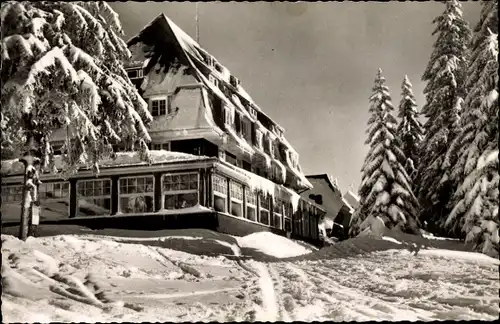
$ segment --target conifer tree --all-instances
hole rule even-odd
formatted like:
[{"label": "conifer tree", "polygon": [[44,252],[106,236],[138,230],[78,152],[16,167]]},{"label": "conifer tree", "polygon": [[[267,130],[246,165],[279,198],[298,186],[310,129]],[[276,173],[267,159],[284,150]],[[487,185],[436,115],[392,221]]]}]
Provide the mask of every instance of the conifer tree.
[{"label": "conifer tree", "polygon": [[[106,2],[58,2],[40,1],[36,2],[2,2],[1,7],[1,131],[2,156],[9,154],[14,158],[20,158],[26,167],[25,188],[29,190],[29,194],[23,194],[23,214],[30,208],[32,199],[36,199],[36,188],[39,183],[36,165],[41,162],[43,166],[53,166],[53,152],[50,141],[54,130],[63,129],[67,133],[65,161],[70,168],[80,163],[89,163],[97,173],[99,160],[112,152],[111,144],[118,141],[139,142],[142,157],[148,158],[146,142],[150,140],[145,124],[152,120],[146,104],[128,78],[121,62],[132,56],[120,36],[123,32],[117,15]],[[29,217],[23,216],[22,221]]]},{"label": "conifer tree", "polygon": [[402,83],[402,90],[398,116],[400,120],[398,127],[397,133],[402,142],[402,148],[403,152],[407,158],[407,162],[405,166],[405,169],[412,179],[414,178],[419,159],[419,153],[418,151],[420,143],[423,138],[423,129],[418,117],[417,107],[412,89],[412,85],[406,75]]},{"label": "conifer tree", "polygon": [[[494,44],[486,41],[491,33],[498,34],[498,29],[497,1],[483,1],[480,19],[474,30],[474,35],[471,44],[470,64],[468,68],[466,81],[467,95],[464,101],[464,107],[460,122],[460,128],[456,137],[451,144],[446,155],[445,162],[445,167],[451,168],[451,175],[450,179],[456,187],[464,181],[466,174],[469,174],[471,169],[475,167],[475,163],[482,152],[479,147],[470,151],[470,144],[476,147],[482,143],[476,141],[478,116],[484,116],[484,111],[481,110],[482,101],[486,93],[482,87],[488,75],[485,71],[492,72],[491,76],[495,75],[495,63],[492,59]],[[468,172],[465,171],[467,165]],[[471,156],[466,152],[470,152]],[[466,161],[470,161],[468,165]]]},{"label": "conifer tree", "polygon": [[368,216],[380,217],[388,228],[398,228],[406,232],[417,233],[419,225],[415,218],[418,204],[411,188],[411,180],[404,168],[406,158],[401,148],[401,142],[396,135],[397,123],[391,112],[395,109],[392,104],[390,94],[381,70],[379,69],[370,99],[371,105],[369,111],[372,114],[368,122],[368,138],[365,143],[371,146],[361,171],[363,175],[359,193],[361,198],[359,211],[352,217],[350,233],[353,237],[361,231],[360,226]]},{"label": "conifer tree", "polygon": [[491,255],[498,256],[499,239],[498,234],[499,222],[498,218],[499,196],[498,123],[499,104],[498,99],[498,37],[497,1],[483,3],[482,18],[475,30],[471,65],[468,72],[469,78],[467,82],[470,86],[465,103],[465,109],[461,131],[457,137],[456,144],[460,141],[462,145],[458,153],[458,161],[455,165],[452,173],[459,182],[459,187],[453,196],[450,204],[453,208],[446,221],[446,226],[450,231],[465,236],[466,241],[475,243],[478,250]]},{"label": "conifer tree", "polygon": [[460,2],[456,0],[446,1],[446,7],[443,13],[434,20],[436,27],[433,33],[438,35],[430,60],[422,79],[427,82],[424,92],[427,100],[421,111],[428,119],[424,126],[425,136],[420,147],[420,159],[416,185],[421,208],[420,213],[420,222],[428,224],[428,230],[435,232],[440,232],[447,214],[448,214],[447,204],[454,190],[450,181],[450,169],[446,167],[444,162],[447,149],[457,132],[461,108],[465,91],[464,83],[467,63],[467,49],[470,38],[470,32],[467,22],[463,19]]}]

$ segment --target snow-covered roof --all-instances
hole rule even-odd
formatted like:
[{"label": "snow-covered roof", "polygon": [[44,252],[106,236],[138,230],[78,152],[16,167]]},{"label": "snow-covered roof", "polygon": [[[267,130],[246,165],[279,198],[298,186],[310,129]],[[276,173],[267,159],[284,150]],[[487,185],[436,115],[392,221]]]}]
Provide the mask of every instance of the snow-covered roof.
[{"label": "snow-covered roof", "polygon": [[348,207],[350,213],[354,213],[355,210],[344,197],[340,198],[342,199],[342,201],[346,207]]},{"label": "snow-covered roof", "polygon": [[[230,79],[231,74],[229,70],[221,64],[169,18],[162,13],[146,26],[135,36],[126,43],[131,46],[143,41],[142,37],[146,34],[147,30],[157,23],[172,34],[179,45],[190,67],[201,82],[228,107],[233,111],[237,111],[242,115],[255,122],[260,123],[247,110],[242,101],[248,102],[252,108],[258,111],[263,116],[271,121],[275,127],[283,133],[284,128],[277,124],[258,107],[250,96],[240,84],[231,84]],[[304,188],[312,188],[311,184],[306,178],[301,170],[299,165],[295,166],[287,160],[287,165],[298,180],[297,185]],[[251,155],[255,154],[255,150],[239,137],[231,127],[226,127],[227,135],[231,138],[245,151]],[[224,93],[212,80],[205,77],[204,73],[197,68],[201,65],[212,71],[211,75],[216,79],[218,83],[226,85],[230,93],[229,95]],[[283,134],[277,134],[270,130],[264,127],[269,134],[273,134],[289,151],[296,155],[298,163],[298,153],[285,138]],[[210,60],[216,64],[218,69],[211,66],[204,60],[204,56],[209,56]]]},{"label": "snow-covered roof", "polygon": [[356,194],[350,190],[347,190],[343,195],[343,200],[344,200],[348,203],[351,208],[355,209],[360,206],[359,205],[360,201],[360,197]]},{"label": "snow-covered roof", "polygon": [[[193,155],[179,152],[174,152],[162,150],[150,150],[152,164],[168,163],[186,161],[184,162],[210,159],[209,157]],[[141,160],[138,152],[116,152],[116,158],[105,159],[99,162],[99,167],[110,167],[136,165],[147,165],[148,163]],[[1,160],[1,169],[0,173],[3,175],[7,175],[22,174],[24,171],[24,165],[17,159],[10,160]],[[55,155],[55,165],[57,169],[62,169],[66,166],[62,155]],[[85,168],[86,166],[82,164],[81,167]]]}]

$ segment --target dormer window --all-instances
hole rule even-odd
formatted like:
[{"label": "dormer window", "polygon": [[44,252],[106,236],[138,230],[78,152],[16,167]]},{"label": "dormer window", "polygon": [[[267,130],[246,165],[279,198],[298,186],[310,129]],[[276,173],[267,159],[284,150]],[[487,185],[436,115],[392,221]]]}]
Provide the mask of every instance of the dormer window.
[{"label": "dormer window", "polygon": [[221,73],[223,72],[222,67],[220,64],[216,63],[215,65],[215,69],[220,73]]},{"label": "dormer window", "polygon": [[237,88],[240,83],[240,80],[235,77],[232,74],[230,77],[230,83],[233,87]]},{"label": "dormer window", "polygon": [[217,87],[219,87],[219,83],[217,79],[211,74],[209,76],[209,81],[215,85]]},{"label": "dormer window", "polygon": [[136,79],[143,78],[143,72],[142,68],[138,69],[133,69],[127,70],[127,74],[130,79]]},{"label": "dormer window", "polygon": [[248,107],[248,108],[250,115],[256,119],[257,119],[257,112],[254,108],[250,107]]}]

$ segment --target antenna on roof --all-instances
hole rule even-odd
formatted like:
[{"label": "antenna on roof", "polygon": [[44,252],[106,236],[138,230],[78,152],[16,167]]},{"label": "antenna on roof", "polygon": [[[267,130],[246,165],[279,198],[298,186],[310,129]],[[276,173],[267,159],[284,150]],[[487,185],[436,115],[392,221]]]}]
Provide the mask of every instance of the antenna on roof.
[{"label": "antenna on roof", "polygon": [[199,25],[198,8],[198,2],[196,2],[196,13],[195,17],[196,23],[196,41],[199,45]]}]

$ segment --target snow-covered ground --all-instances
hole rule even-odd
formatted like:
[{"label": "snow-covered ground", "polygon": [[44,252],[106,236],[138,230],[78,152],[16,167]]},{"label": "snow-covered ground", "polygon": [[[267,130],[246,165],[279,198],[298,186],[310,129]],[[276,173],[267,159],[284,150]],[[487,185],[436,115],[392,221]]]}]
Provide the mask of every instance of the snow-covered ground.
[{"label": "snow-covered ground", "polygon": [[[335,321],[394,320],[470,320],[475,319],[492,320],[498,317],[499,307],[498,261],[481,254],[442,250],[422,250],[416,255],[406,250],[393,250],[330,260],[302,261],[291,262],[284,259],[267,263],[250,260],[231,260],[223,256],[212,257],[191,254],[162,247],[146,245],[143,238],[137,239],[138,245],[131,239],[96,236],[63,235],[28,239],[25,243],[10,235],[2,235],[2,313],[4,322],[64,322],[227,321],[294,321],[331,320]],[[236,239],[237,244],[219,240],[219,244],[229,246],[236,256],[245,248],[250,248],[279,257],[313,253],[302,244],[268,233],[259,233]],[[204,241],[201,237],[178,236],[176,240],[187,240],[191,244]]]}]

